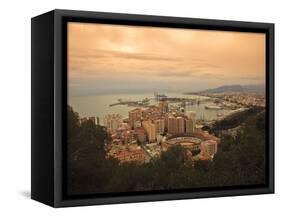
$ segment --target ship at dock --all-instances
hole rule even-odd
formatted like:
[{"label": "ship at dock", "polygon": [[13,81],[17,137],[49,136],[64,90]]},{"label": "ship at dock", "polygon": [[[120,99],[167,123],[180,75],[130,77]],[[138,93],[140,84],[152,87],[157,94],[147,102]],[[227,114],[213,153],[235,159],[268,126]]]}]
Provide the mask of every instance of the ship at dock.
[{"label": "ship at dock", "polygon": [[150,99],[146,98],[140,101],[132,101],[128,100],[118,99],[118,101],[119,102],[115,103],[109,105],[110,107],[120,105],[126,105],[130,107],[145,107],[149,106]]},{"label": "ship at dock", "polygon": [[205,109],[214,110],[221,110],[222,108],[222,107],[215,105],[207,105],[206,104]]}]

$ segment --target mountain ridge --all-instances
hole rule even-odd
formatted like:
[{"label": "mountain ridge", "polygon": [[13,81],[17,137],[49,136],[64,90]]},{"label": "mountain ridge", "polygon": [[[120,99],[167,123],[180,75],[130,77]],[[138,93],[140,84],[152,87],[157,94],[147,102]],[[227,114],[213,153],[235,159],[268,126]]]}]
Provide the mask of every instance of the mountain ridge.
[{"label": "mountain ridge", "polygon": [[201,93],[205,94],[208,93],[212,94],[221,93],[228,93],[232,92],[237,93],[253,93],[264,94],[265,92],[265,87],[263,84],[249,85],[243,85],[236,84],[232,85],[226,85],[220,86],[216,88],[207,89],[202,91],[199,91],[195,92],[196,94]]}]

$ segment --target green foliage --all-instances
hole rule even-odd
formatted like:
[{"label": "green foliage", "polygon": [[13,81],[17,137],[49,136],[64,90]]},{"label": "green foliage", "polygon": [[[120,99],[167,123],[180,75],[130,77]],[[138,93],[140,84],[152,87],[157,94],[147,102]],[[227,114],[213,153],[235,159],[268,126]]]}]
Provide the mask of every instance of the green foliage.
[{"label": "green foliage", "polygon": [[217,122],[215,124],[212,130],[213,131],[227,130],[228,129],[234,128],[240,125],[250,116],[256,115],[257,114],[262,111],[262,108],[258,107],[252,107],[245,111],[233,114],[228,117]]},{"label": "green foliage", "polygon": [[257,117],[256,128],[260,131],[264,133],[266,128],[265,121],[265,112],[261,114]]},{"label": "green foliage", "polygon": [[69,188],[70,193],[75,193],[91,191],[95,188],[102,188],[104,184],[104,180],[109,179],[109,175],[108,171],[112,169],[117,163],[116,161],[109,161],[105,160],[105,155],[104,142],[108,137],[106,132],[103,127],[94,125],[94,123],[89,120],[79,124],[79,117],[77,113],[75,113],[71,107],[68,107],[68,134],[67,151],[68,161],[67,168],[68,172]]},{"label": "green foliage", "polygon": [[177,168],[182,166],[184,163],[185,156],[185,152],[183,148],[179,145],[175,145],[177,146],[172,147],[166,152],[164,152],[161,156],[161,160],[165,165],[166,169],[170,169],[173,170]]},{"label": "green foliage", "polygon": [[162,153],[160,158],[154,159],[148,163],[142,165],[131,163],[119,164],[117,160],[110,160],[105,158],[105,152],[104,141],[110,140],[104,128],[104,127],[94,125],[92,121],[86,121],[79,125],[79,115],[74,112],[72,108],[68,106],[68,171],[68,189],[70,194],[81,194],[115,192],[142,191],[151,190],[174,189],[218,186],[228,186],[258,184],[265,183],[265,121],[265,112],[254,113],[246,118],[244,118],[243,126],[239,131],[235,138],[226,135],[222,137],[218,152],[212,161],[195,161],[193,166],[187,165],[186,152],[182,147],[178,145],[168,149],[167,152]]},{"label": "green foliage", "polygon": [[265,139],[264,128],[258,128],[257,126],[260,124],[265,126],[265,122],[261,123],[264,118],[261,117],[265,115],[264,111],[260,113],[251,117],[246,120],[245,125],[240,131],[235,139],[226,137],[222,140],[222,145],[219,152],[215,156],[214,161],[215,173],[220,177],[224,177],[224,185],[239,185],[260,184],[265,183]]},{"label": "green foliage", "polygon": [[200,150],[192,150],[191,152],[193,157],[194,156],[195,156],[199,154],[200,152]]}]

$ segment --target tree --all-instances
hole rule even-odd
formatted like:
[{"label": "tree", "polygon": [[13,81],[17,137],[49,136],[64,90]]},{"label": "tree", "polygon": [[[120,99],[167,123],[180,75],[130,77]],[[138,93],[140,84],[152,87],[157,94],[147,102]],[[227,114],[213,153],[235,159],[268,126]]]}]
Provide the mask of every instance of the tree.
[{"label": "tree", "polygon": [[233,186],[238,185],[261,184],[265,182],[265,112],[253,113],[245,118],[235,138],[228,136],[223,136],[219,145],[219,150],[212,161],[195,161],[194,166],[186,166],[186,150],[180,145],[176,145],[161,154],[160,158],[156,158],[146,164],[126,163],[121,165],[117,160],[111,159],[106,159],[106,154],[104,146],[104,140],[110,140],[104,127],[98,126],[91,121],[84,121],[80,126],[78,113],[74,112],[72,108],[68,107],[68,180],[70,193],[77,194],[82,194],[112,192],[121,192],[155,190],[206,187],[217,186]]}]

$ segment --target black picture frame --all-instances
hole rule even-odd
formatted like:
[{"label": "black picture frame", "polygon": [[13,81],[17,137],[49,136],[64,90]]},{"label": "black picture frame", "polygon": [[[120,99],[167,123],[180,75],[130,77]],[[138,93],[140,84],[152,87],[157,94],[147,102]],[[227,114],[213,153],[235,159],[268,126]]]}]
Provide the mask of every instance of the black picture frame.
[{"label": "black picture frame", "polygon": [[[31,181],[31,198],[54,207],[64,207],[73,206],[153,201],[196,198],[231,196],[274,193],[274,23],[263,23],[217,20],[170,17],[125,14],[94,12],[63,10],[54,10],[33,18],[31,22],[31,40],[32,106],[32,119],[31,170],[32,174]],[[82,22],[116,24],[148,26],[178,28],[185,28],[232,31],[253,32],[261,32],[266,33],[266,102],[267,110],[266,115],[267,133],[266,167],[267,180],[265,185],[253,186],[212,188],[200,189],[164,191],[117,193],[81,196],[67,196],[65,189],[65,157],[67,93],[67,61],[66,48],[67,42],[66,25],[67,21],[76,22]]]}]

